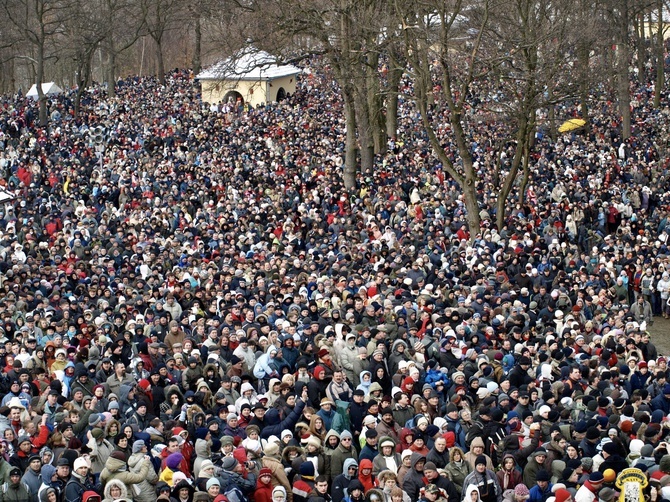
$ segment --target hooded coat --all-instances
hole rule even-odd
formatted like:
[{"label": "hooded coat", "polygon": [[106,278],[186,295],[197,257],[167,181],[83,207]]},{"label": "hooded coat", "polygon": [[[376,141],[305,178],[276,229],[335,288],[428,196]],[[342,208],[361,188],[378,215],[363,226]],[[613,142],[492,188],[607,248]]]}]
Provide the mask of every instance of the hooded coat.
[{"label": "hooded coat", "polygon": [[[106,485],[104,489],[103,496],[104,494],[103,502],[113,502],[119,498],[126,499],[128,498],[128,489],[124,483],[117,479],[111,479]],[[114,486],[118,487],[121,491],[121,496],[116,498],[111,495],[111,490]]]},{"label": "hooded coat", "polygon": [[[518,468],[518,465],[514,456],[514,455],[508,453],[503,455],[503,457],[501,465],[504,466],[495,474],[503,491],[503,492],[508,489],[513,489],[518,484],[523,482],[523,477],[521,472]],[[507,459],[511,459],[514,463],[514,467],[509,471],[504,468],[505,462]]]},{"label": "hooded coat", "polygon": [[333,478],[331,494],[334,501],[339,500],[343,500],[349,496],[349,488],[351,483],[355,481],[359,483],[358,478],[358,472],[353,476],[349,476],[349,469],[352,465],[358,467],[358,464],[356,460],[352,458],[348,458],[344,461],[342,473]]},{"label": "hooded coat", "polygon": [[[476,446],[485,447],[483,439],[477,435],[472,441],[470,445],[470,452],[466,453],[464,457],[465,461],[469,464],[471,470],[474,470],[476,457],[478,457],[471,450]],[[491,459],[488,455],[484,454],[487,461],[486,468],[493,471],[493,464]]]},{"label": "hooded coat", "polygon": [[[134,502],[153,502],[155,499],[155,486],[158,480],[158,476],[155,470],[151,467],[149,467],[148,472],[141,482],[135,484],[136,489],[133,498]],[[128,464],[131,473],[137,474],[141,474],[143,467],[149,463],[143,463],[144,455],[141,451],[130,456],[128,460]]]},{"label": "hooded coat", "polygon": [[199,477],[200,470],[202,462],[207,459],[211,459],[211,444],[204,439],[198,438],[195,443],[195,447],[194,447],[196,455],[193,468],[193,474],[196,479]]},{"label": "hooded coat", "polygon": [[421,488],[425,486],[426,482],[425,483],[423,471],[417,471],[416,468],[417,463],[422,460],[423,460],[425,464],[426,457],[416,452],[411,454],[411,468],[405,477],[402,484],[402,488],[409,496],[411,500],[418,500]]}]

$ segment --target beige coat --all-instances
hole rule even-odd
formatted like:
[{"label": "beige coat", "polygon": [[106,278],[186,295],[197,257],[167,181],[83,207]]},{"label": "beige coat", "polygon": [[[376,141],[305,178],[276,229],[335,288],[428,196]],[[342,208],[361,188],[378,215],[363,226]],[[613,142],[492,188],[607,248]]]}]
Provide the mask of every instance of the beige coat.
[{"label": "beige coat", "polygon": [[262,459],[262,464],[263,468],[269,468],[272,472],[272,487],[279,485],[285,488],[287,495],[287,501],[292,502],[292,488],[284,469],[283,465],[281,461],[271,456],[266,455]]}]

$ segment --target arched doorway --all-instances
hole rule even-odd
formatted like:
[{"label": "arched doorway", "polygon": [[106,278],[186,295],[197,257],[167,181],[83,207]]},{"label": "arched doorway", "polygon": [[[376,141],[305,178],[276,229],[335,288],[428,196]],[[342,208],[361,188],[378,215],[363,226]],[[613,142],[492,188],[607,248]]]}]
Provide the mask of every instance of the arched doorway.
[{"label": "arched doorway", "polygon": [[230,103],[228,102],[236,103],[239,101],[243,104],[244,104],[244,100],[241,94],[234,90],[232,90],[227,92],[224,96],[223,101],[225,103]]},{"label": "arched doorway", "polygon": [[277,92],[277,94],[276,101],[279,102],[284,101],[282,100],[286,99],[286,92],[284,88],[282,87],[281,86]]}]

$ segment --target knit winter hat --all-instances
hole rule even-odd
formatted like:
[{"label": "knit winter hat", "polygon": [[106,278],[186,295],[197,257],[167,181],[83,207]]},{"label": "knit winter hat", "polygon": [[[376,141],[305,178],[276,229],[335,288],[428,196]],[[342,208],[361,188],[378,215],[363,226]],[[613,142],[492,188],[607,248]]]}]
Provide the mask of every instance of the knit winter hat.
[{"label": "knit winter hat", "polygon": [[314,464],[310,461],[306,461],[301,464],[299,469],[299,473],[303,478],[307,478],[309,479],[313,478],[315,473]]},{"label": "knit winter hat", "polygon": [[236,467],[238,463],[236,459],[233,457],[226,457],[223,461],[222,466],[225,471],[233,471],[235,467]]},{"label": "knit winter hat", "polygon": [[530,495],[529,490],[527,486],[521,483],[515,486],[514,491],[515,496],[517,500],[522,499],[526,499],[530,497]]},{"label": "knit winter hat", "polygon": [[169,455],[166,460],[166,466],[172,470],[177,470],[184,457],[181,453],[177,452],[176,452]]}]

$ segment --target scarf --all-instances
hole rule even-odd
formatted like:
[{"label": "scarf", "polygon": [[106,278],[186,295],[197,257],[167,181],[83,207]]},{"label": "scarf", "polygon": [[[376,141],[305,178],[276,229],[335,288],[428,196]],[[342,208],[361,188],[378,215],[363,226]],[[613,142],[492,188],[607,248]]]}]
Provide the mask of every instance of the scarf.
[{"label": "scarf", "polygon": [[394,456],[392,455],[393,456],[384,457],[385,463],[388,469],[392,472],[397,472],[398,467]]}]

